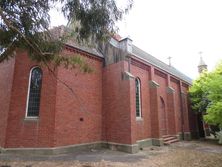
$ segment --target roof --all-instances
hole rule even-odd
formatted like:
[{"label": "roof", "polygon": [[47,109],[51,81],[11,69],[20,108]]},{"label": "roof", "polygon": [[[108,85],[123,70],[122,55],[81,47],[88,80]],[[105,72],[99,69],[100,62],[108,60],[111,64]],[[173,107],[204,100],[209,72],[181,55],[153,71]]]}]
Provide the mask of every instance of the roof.
[{"label": "roof", "polygon": [[[91,54],[97,56],[101,58],[103,58],[103,56],[98,50],[93,47],[87,46],[82,45],[84,44],[78,44],[80,43],[76,42],[75,37],[70,38],[67,42],[66,40],[65,45],[72,47],[73,47],[80,50]],[[51,33],[53,38],[58,39],[64,35],[66,35],[70,33],[71,33],[71,29],[69,29],[69,28],[62,25],[61,26],[55,27],[54,26],[51,30],[50,28],[50,33]]]},{"label": "roof", "polygon": [[[144,60],[149,63],[171,74],[178,78],[179,78],[190,84],[192,84],[192,79],[187,76],[179,71],[175,68],[164,63],[153,56],[147,53],[134,45],[133,44],[132,49],[133,55]],[[67,43],[67,45],[71,46],[84,51],[92,54],[101,58],[105,57],[104,56],[94,48],[87,47],[78,45],[75,43]]]},{"label": "roof", "polygon": [[69,46],[70,46],[83,51],[99,57],[102,58],[104,58],[102,54],[96,49],[92,47],[89,47],[83,46],[73,42],[66,42],[66,45]]},{"label": "roof", "polygon": [[134,45],[131,47],[133,47],[132,49],[133,55],[144,60],[153,65],[173,75],[181,79],[190,84],[192,84],[192,79],[187,76],[179,71],[175,68],[164,63],[153,56],[147,53]]},{"label": "roof", "polygon": [[[133,55],[141,59],[142,59],[150,64],[159,68],[162,70],[163,70],[180,79],[181,79],[190,84],[192,84],[192,79],[187,76],[179,71],[175,68],[164,63],[153,56],[147,53],[134,45],[132,45],[132,51]],[[66,42],[66,45],[73,47],[91,54],[97,56],[101,58],[104,58],[104,55],[103,55],[96,49],[92,47],[86,46],[81,45],[76,42],[73,41],[75,40],[70,40]],[[67,27],[63,26],[59,26],[52,29],[51,32],[52,32],[54,37],[58,38],[59,37],[65,33],[69,33],[70,31]],[[114,38],[111,38],[111,43],[115,41],[117,42],[113,45],[117,47],[118,47],[118,45],[121,40],[114,39],[116,40],[113,41],[112,39]],[[122,37],[116,36],[120,39]]]}]

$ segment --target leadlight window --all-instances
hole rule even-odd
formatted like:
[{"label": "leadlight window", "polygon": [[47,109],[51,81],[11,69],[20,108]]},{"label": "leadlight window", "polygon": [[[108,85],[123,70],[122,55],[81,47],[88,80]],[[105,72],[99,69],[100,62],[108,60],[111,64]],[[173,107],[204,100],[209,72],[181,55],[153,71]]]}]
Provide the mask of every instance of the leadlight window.
[{"label": "leadlight window", "polygon": [[141,86],[139,78],[136,78],[135,82],[136,96],[136,117],[142,117],[141,110]]},{"label": "leadlight window", "polygon": [[38,117],[39,115],[40,101],[40,97],[42,81],[42,72],[41,68],[37,67],[35,67],[31,69],[29,79],[29,84],[27,100],[26,115],[26,117]]}]

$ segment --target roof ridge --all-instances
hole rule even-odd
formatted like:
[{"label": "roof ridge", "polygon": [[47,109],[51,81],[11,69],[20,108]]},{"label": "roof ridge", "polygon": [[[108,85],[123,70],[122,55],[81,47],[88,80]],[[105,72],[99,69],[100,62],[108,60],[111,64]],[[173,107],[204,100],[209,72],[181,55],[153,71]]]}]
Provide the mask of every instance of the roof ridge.
[{"label": "roof ridge", "polygon": [[161,60],[148,53],[142,49],[135,45],[133,45],[133,46],[142,51],[146,54],[150,56],[160,62],[167,66],[175,68],[176,67],[170,66]]},{"label": "roof ridge", "polygon": [[176,68],[172,66],[167,65],[167,64],[155,57],[145,51],[134,45],[133,46],[133,54],[138,57],[141,58],[155,66],[173,75],[181,79],[190,84],[192,83],[192,79],[180,71]]}]

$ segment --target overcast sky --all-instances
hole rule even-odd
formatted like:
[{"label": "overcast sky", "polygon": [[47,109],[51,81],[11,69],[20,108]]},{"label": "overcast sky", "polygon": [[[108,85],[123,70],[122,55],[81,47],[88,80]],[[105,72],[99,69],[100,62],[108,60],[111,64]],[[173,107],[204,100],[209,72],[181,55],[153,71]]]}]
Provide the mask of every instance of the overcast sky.
[{"label": "overcast sky", "polygon": [[[122,22],[117,24],[120,29],[119,34],[124,37],[129,35],[134,44],[159,59],[168,64],[168,56],[172,57],[172,65],[188,76],[194,79],[198,76],[197,67],[200,57],[199,52],[202,51],[202,56],[210,71],[222,57],[222,0],[134,0],[134,4],[132,9]],[[66,23],[61,14],[54,11],[51,12],[51,20],[53,26],[64,24]]]}]

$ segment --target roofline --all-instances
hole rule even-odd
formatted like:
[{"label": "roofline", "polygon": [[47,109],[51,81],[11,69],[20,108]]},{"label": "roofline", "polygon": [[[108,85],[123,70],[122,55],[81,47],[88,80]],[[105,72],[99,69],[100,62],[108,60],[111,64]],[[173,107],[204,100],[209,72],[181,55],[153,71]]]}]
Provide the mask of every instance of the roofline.
[{"label": "roofline", "polygon": [[158,69],[159,70],[164,72],[170,74],[176,78],[181,80],[188,84],[188,85],[192,85],[193,84],[179,77],[174,74],[173,74],[170,72],[161,68],[161,67],[157,65],[152,63],[145,59],[140,57],[135,54],[131,53],[131,55],[141,60],[146,62],[150,65],[157,67]]},{"label": "roofline", "polygon": [[[133,53],[128,53],[133,56],[141,61],[141,60],[144,61],[150,65],[155,66],[159,70],[161,71],[169,74],[180,80],[181,80],[189,85],[192,85],[192,82],[187,81],[177,76],[169,71],[168,71],[153,63],[141,57],[140,57]],[[98,58],[98,59],[102,60],[105,58],[100,56],[99,55],[85,50],[85,49],[80,48],[76,46],[75,46],[65,43],[65,46],[73,48],[81,51],[89,55],[90,56],[95,57],[93,58]],[[159,60],[161,62],[165,64],[165,63]]]},{"label": "roofline", "polygon": [[[125,37],[121,39],[119,41],[117,40],[118,42],[120,42],[125,40],[128,39],[132,41],[132,39],[130,37]],[[116,39],[115,40],[116,40]]]},{"label": "roofline", "polygon": [[65,43],[65,46],[67,46],[81,51],[85,53],[91,55],[89,56],[95,57],[99,59],[104,59],[104,57],[102,57],[96,54],[85,50],[75,46],[68,44]]}]

